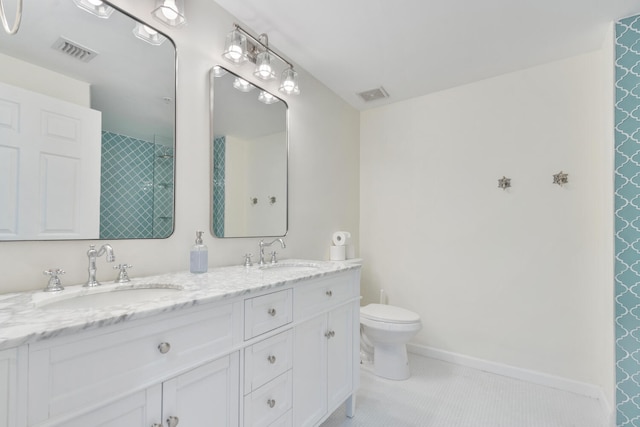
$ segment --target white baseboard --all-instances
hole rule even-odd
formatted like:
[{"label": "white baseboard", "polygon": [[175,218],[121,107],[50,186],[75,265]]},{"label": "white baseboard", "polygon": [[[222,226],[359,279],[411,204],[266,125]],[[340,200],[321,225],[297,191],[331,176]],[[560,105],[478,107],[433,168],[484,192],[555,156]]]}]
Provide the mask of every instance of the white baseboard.
[{"label": "white baseboard", "polygon": [[407,350],[412,353],[435,359],[441,360],[491,373],[521,380],[536,384],[554,388],[597,399],[600,403],[605,413],[610,414],[613,419],[613,409],[602,388],[598,386],[540,372],[512,366],[464,355],[418,344],[410,343],[407,346]]}]

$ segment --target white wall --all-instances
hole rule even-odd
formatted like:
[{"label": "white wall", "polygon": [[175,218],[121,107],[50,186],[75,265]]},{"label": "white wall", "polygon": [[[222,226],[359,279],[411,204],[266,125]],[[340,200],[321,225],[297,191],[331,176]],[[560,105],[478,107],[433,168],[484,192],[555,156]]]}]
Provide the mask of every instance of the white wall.
[{"label": "white wall", "polygon": [[[613,287],[612,168],[613,163],[611,46],[602,50],[364,112],[361,116],[361,252],[365,262],[363,284],[364,303],[377,302],[380,287],[387,292],[388,302],[420,313],[424,328],[414,340],[418,344],[601,386],[613,400]],[[563,188],[552,184],[552,175],[561,171],[569,173],[569,184]],[[506,191],[498,188],[498,178],[511,177],[512,188]]]},{"label": "white wall", "polygon": [[[282,258],[299,257],[303,258],[328,259],[328,248],[333,230],[345,229],[357,232],[359,217],[359,113],[303,70],[299,69],[301,96],[286,98],[290,108],[289,231],[286,240],[287,248],[279,251]],[[210,229],[211,170],[208,101],[208,72],[213,65],[221,62],[225,36],[235,20],[210,0],[188,0],[186,4],[187,25],[179,29],[162,28],[175,40],[178,51],[177,141],[176,162],[176,226],[174,234],[169,239],[112,241],[118,262],[132,263],[131,277],[188,269],[188,254],[195,237],[195,229]],[[62,279],[64,284],[82,283],[87,277],[87,251],[90,241],[68,241],[64,242],[0,242],[0,292],[43,288],[47,284],[41,270],[60,266],[68,272]],[[216,239],[208,232],[204,242],[209,246],[209,263],[211,267],[242,263],[244,252],[257,252],[259,239]],[[152,21],[150,11],[156,6],[153,0],[115,0],[114,4],[160,28],[162,24]],[[110,265],[102,257],[98,262],[98,280],[105,281],[115,277]],[[255,81],[249,64],[233,69],[250,81]],[[264,88],[276,92],[278,83],[274,82]]]},{"label": "white wall", "polygon": [[86,82],[81,81],[67,76],[32,64],[4,54],[0,54],[0,81],[29,90],[84,106],[91,107],[90,85]]}]

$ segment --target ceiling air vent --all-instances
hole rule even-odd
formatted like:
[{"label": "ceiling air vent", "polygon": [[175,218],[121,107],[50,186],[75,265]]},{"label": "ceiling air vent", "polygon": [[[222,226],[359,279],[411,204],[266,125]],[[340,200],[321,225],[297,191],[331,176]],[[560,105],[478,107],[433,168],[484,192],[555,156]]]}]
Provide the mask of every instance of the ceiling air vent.
[{"label": "ceiling air vent", "polygon": [[84,47],[79,44],[66,39],[61,36],[54,44],[52,47],[57,50],[67,55],[85,63],[91,61],[98,53],[88,48]]},{"label": "ceiling air vent", "polygon": [[383,87],[381,87],[374,89],[365,91],[357,94],[366,102],[369,102],[389,97],[389,95]]}]

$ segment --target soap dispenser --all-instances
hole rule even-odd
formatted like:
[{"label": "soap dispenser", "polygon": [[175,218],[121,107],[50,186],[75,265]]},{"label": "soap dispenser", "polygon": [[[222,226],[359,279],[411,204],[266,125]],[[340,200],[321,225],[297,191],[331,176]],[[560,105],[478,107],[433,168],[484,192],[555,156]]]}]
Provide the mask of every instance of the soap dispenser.
[{"label": "soap dispenser", "polygon": [[207,272],[208,268],[208,251],[207,246],[203,244],[202,235],[203,237],[203,231],[197,231],[195,245],[191,248],[190,255],[190,272],[198,274]]}]

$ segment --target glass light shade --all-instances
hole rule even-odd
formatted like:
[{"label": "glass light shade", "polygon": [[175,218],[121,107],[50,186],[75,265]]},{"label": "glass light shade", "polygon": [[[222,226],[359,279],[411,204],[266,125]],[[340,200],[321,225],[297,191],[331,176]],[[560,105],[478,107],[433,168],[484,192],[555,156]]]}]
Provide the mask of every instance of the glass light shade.
[{"label": "glass light shade", "polygon": [[264,103],[267,104],[272,104],[276,103],[280,100],[279,99],[270,93],[265,91],[261,91],[259,94],[258,99],[259,101]]},{"label": "glass light shade", "polygon": [[270,80],[275,78],[275,72],[271,65],[271,56],[267,50],[258,54],[256,60],[256,67],[254,73],[255,76],[263,80]]},{"label": "glass light shade", "polygon": [[227,71],[223,68],[217,65],[213,67],[213,73],[215,77],[221,77],[227,74]]},{"label": "glass light shade", "polygon": [[252,84],[243,79],[239,77],[236,77],[233,84],[233,87],[238,90],[242,92],[249,92],[255,88]]},{"label": "glass light shade", "polygon": [[227,34],[225,44],[225,49],[223,53],[223,57],[228,60],[234,63],[239,64],[245,62],[247,59],[247,55],[246,38],[243,34],[238,31],[234,29]]},{"label": "glass light shade", "polygon": [[161,44],[167,39],[156,31],[156,30],[141,23],[137,23],[133,31],[134,36],[152,45],[157,46]]},{"label": "glass light shade", "polygon": [[100,0],[73,0],[76,5],[83,10],[92,14],[100,18],[106,19],[110,17],[114,10],[114,9],[106,4]]},{"label": "glass light shade", "polygon": [[184,9],[183,0],[156,0],[156,8],[151,12],[154,18],[167,25],[174,27],[178,27],[182,25],[186,22],[184,15]]},{"label": "glass light shade", "polygon": [[279,91],[289,95],[298,95],[300,92],[298,85],[297,72],[292,68],[288,68],[283,71],[281,78],[281,83],[279,89]]}]

